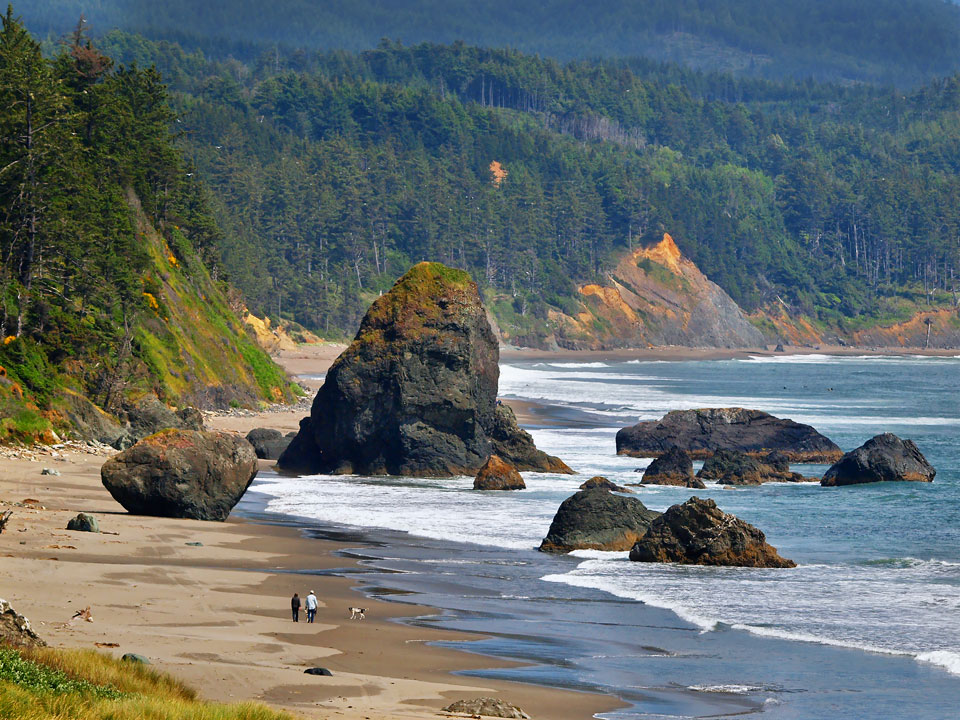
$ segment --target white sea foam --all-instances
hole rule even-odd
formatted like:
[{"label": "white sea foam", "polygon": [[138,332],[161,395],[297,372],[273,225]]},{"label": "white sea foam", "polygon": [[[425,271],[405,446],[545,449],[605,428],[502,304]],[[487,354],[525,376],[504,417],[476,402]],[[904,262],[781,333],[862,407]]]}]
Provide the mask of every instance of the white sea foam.
[{"label": "white sea foam", "polygon": [[956,675],[960,675],[960,652],[940,651],[931,651],[922,653],[916,656],[919,661],[936,665],[943,667],[951,673]]}]

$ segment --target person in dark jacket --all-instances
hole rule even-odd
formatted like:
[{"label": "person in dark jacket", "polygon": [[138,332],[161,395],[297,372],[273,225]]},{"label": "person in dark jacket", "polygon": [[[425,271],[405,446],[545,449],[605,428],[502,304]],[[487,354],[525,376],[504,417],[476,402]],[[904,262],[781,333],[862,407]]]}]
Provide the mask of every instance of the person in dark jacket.
[{"label": "person in dark jacket", "polygon": [[295,592],[291,600],[291,604],[292,616],[293,622],[299,622],[299,612],[301,605],[301,601],[299,597],[298,593]]}]

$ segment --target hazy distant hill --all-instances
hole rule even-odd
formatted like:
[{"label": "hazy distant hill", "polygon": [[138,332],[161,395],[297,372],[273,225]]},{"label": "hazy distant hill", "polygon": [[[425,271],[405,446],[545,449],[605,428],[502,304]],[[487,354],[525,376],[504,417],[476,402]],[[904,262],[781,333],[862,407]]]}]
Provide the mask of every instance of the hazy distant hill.
[{"label": "hazy distant hill", "polygon": [[263,51],[262,45],[314,49],[367,49],[384,37],[409,43],[462,41],[490,47],[509,47],[563,59],[594,57],[646,57],[681,62],[697,68],[726,70],[767,77],[812,76],[819,78],[911,83],[960,68],[960,9],[942,0],[625,0],[586,2],[579,0],[297,0],[206,2],[179,0],[155,3],[138,0],[33,0],[18,7],[32,31],[43,36],[60,34],[84,12],[99,33],[115,28],[139,32],[153,38],[174,39],[189,47],[250,57]]}]

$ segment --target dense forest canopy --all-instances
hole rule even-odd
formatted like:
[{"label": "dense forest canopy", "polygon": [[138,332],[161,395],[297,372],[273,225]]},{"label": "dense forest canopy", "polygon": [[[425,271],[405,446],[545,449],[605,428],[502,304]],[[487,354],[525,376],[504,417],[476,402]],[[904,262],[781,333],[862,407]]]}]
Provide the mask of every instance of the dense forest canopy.
[{"label": "dense forest canopy", "polygon": [[59,37],[83,12],[101,33],[116,28],[170,40],[215,56],[226,52],[250,61],[263,47],[362,50],[373,46],[383,37],[411,44],[420,42],[447,43],[458,40],[487,47],[507,47],[561,59],[600,57],[644,57],[771,78],[798,77],[913,83],[960,69],[960,9],[945,0],[629,0],[586,2],[578,0],[278,0],[268,3],[240,0],[213,3],[179,0],[155,3],[138,0],[33,0],[22,8],[28,27],[41,36]]},{"label": "dense forest canopy", "polygon": [[351,332],[369,301],[415,261],[438,260],[467,269],[479,280],[500,319],[512,326],[513,335],[535,342],[550,332],[548,311],[576,312],[577,284],[603,280],[625,250],[670,231],[684,252],[749,311],[780,306],[836,329],[899,317],[929,303],[951,302],[960,263],[960,201],[957,78],[941,80],[910,93],[875,88],[733,78],[647,62],[573,62],[565,64],[512,51],[480,49],[462,44],[405,46],[386,42],[367,52],[267,54],[252,62],[214,61],[171,44],[113,32],[103,42],[119,59],[156,64],[170,84],[182,147],[211,191],[223,236],[208,249],[256,309],[332,334]]},{"label": "dense forest canopy", "polygon": [[[236,315],[226,306],[221,286],[211,280],[195,248],[219,248],[220,236],[202,189],[173,141],[174,114],[157,70],[118,65],[92,45],[79,24],[52,58],[43,57],[40,47],[8,7],[0,28],[0,441],[14,433],[48,426],[59,417],[53,404],[66,390],[87,395],[109,410],[119,407],[130,391],[154,391],[175,403],[199,383],[212,385],[229,374],[227,365],[238,358],[261,364],[261,376],[249,379],[248,391],[266,398],[274,385],[287,394],[285,378],[242,331]],[[203,352],[190,357],[194,344],[175,321],[179,308],[186,308],[195,327],[217,326],[218,342],[230,348],[217,357],[219,375],[202,366]],[[232,379],[238,392],[250,373],[240,367]]]}]

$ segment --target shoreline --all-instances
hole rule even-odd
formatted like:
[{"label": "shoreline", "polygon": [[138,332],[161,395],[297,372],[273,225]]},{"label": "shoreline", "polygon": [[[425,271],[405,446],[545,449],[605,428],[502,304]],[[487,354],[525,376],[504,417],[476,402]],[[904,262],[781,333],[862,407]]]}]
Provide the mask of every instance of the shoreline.
[{"label": "shoreline", "polygon": [[[10,506],[15,513],[0,540],[0,554],[6,558],[0,573],[0,595],[31,620],[35,630],[51,646],[95,648],[118,655],[131,651],[148,657],[158,670],[169,672],[198,690],[205,699],[219,701],[257,700],[303,717],[386,718],[427,718],[455,700],[494,695],[520,706],[535,718],[588,717],[624,706],[615,697],[511,682],[456,676],[455,672],[518,666],[522,664],[431,644],[483,639],[483,635],[428,629],[397,621],[435,614],[434,607],[380,601],[356,588],[356,579],[337,575],[335,570],[356,571],[365,542],[318,540],[295,525],[232,516],[224,523],[128,515],[98,482],[101,457],[67,455],[50,463],[62,476],[40,476],[41,463],[4,458],[0,492],[6,506],[31,497],[33,507]],[[288,602],[293,590],[304,596],[313,588],[322,602],[314,625],[291,623]],[[80,511],[92,513],[100,520],[101,534],[65,531],[66,521]],[[360,604],[367,608],[367,620],[349,622],[347,608]],[[303,669],[314,666],[329,667],[333,678],[304,676]],[[69,621],[74,612],[90,606],[94,622]]]},{"label": "shoreline", "polygon": [[500,359],[505,362],[558,360],[563,361],[587,361],[608,362],[633,360],[674,362],[681,361],[741,359],[753,356],[785,357],[812,355],[823,355],[841,357],[874,356],[878,357],[917,356],[940,357],[960,357],[960,348],[946,349],[940,348],[870,347],[823,345],[815,347],[785,346],[784,352],[776,352],[768,347],[729,349],[721,348],[696,348],[677,346],[667,346],[647,348],[624,348],[601,350],[542,350],[509,346],[500,346]]},{"label": "shoreline", "polygon": [[[101,486],[98,469],[107,456],[66,449],[25,453],[26,458],[0,457],[0,506],[15,513],[0,540],[0,595],[31,620],[35,630],[51,646],[98,649],[118,655],[131,652],[147,656],[158,670],[169,672],[214,701],[257,700],[300,717],[383,720],[400,717],[431,718],[453,701],[493,695],[519,706],[536,719],[588,718],[626,706],[614,696],[504,680],[471,677],[454,673],[517,667],[526,664],[435,644],[483,640],[487,635],[425,628],[405,621],[436,614],[436,607],[379,600],[355,586],[364,549],[376,541],[330,540],[313,538],[305,525],[245,517],[242,508],[222,523],[129,515]],[[245,434],[255,426],[294,431],[308,410],[301,407],[206,415],[207,428]],[[278,359],[296,376],[324,373],[343,346],[326,345],[309,352],[290,351]],[[295,590],[303,597],[313,588],[321,600],[315,625],[291,622],[288,599]],[[100,522],[101,534],[66,531],[66,522],[80,511],[93,514]],[[349,621],[347,608],[361,604],[368,609],[365,621]],[[303,675],[303,669],[313,666],[329,667],[333,678]],[[74,612],[90,606],[93,622],[70,621]],[[319,381],[302,379],[311,402]],[[40,475],[43,467],[57,469],[61,475]],[[261,461],[261,471],[272,467],[273,461]]]}]

